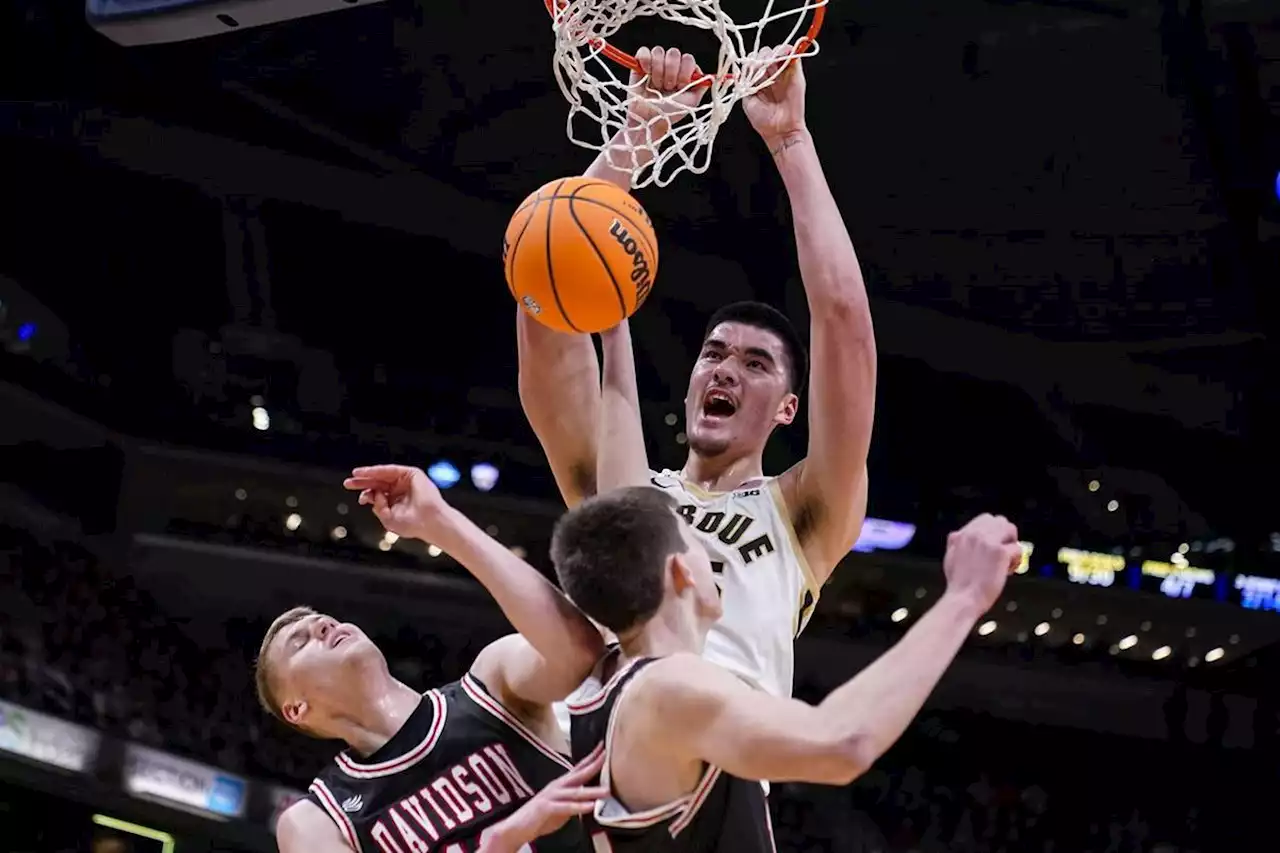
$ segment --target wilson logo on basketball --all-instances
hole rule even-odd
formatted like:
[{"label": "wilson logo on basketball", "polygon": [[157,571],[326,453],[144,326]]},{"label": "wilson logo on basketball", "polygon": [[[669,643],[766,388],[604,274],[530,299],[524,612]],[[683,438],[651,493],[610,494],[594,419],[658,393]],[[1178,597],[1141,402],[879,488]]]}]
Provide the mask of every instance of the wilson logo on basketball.
[{"label": "wilson logo on basketball", "polygon": [[636,301],[638,305],[644,302],[652,286],[652,279],[649,261],[637,242],[622,225],[618,219],[614,219],[610,227],[610,233],[621,247],[632,259],[632,269],[630,275],[632,282],[636,285],[637,293]]}]

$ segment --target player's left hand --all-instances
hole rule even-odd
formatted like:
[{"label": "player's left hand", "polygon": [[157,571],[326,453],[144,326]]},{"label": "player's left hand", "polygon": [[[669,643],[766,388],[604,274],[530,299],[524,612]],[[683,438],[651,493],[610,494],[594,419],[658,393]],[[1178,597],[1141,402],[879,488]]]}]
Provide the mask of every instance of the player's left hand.
[{"label": "player's left hand", "polygon": [[806,132],[805,109],[806,85],[801,58],[793,56],[793,47],[785,45],[777,47],[761,49],[750,56],[752,73],[767,78],[778,74],[773,83],[743,100],[743,108],[750,122],[772,151],[787,138]]},{"label": "player's left hand", "polygon": [[587,784],[598,779],[604,760],[604,748],[602,744],[571,770],[544,788],[512,815],[483,836],[479,853],[513,853],[540,837],[556,831],[574,817],[592,813],[597,801],[608,796],[608,790],[601,786]]},{"label": "player's left hand", "polygon": [[424,526],[434,514],[445,506],[444,498],[425,472],[418,468],[398,465],[379,465],[353,469],[350,477],[344,480],[344,488],[360,492],[359,504],[371,506],[375,515],[388,531],[410,538],[423,538]]}]

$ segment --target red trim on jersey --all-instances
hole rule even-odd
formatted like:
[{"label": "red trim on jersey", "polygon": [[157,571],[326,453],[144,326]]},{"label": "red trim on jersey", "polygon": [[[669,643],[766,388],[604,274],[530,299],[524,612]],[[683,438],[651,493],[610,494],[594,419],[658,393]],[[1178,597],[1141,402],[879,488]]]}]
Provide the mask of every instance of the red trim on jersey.
[{"label": "red trim on jersey", "polygon": [[567,769],[572,769],[572,763],[562,754],[541,740],[539,736],[526,726],[499,702],[490,695],[469,672],[461,680],[462,686],[469,698],[479,706],[495,716],[546,756]]},{"label": "red trim on jersey", "polygon": [[431,727],[426,736],[418,745],[400,757],[375,764],[362,764],[352,760],[345,752],[337,754],[335,761],[341,771],[347,775],[359,779],[372,779],[399,773],[419,763],[432,751],[444,728],[447,712],[447,704],[438,691],[432,690],[424,694],[424,699],[432,703],[434,715]]},{"label": "red trim on jersey", "polygon": [[335,823],[349,846],[358,853],[362,850],[354,825],[323,781],[317,778],[310,784],[309,789],[316,797],[325,811]]}]

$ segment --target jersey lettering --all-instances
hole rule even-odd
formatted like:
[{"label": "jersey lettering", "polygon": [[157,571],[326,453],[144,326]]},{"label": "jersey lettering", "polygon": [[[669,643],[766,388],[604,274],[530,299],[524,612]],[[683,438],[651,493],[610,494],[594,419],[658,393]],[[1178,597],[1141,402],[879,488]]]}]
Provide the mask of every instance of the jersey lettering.
[{"label": "jersey lettering", "polygon": [[384,853],[428,853],[433,847],[424,837],[436,842],[445,834],[485,816],[493,810],[495,802],[503,805],[532,797],[532,789],[519,773],[503,745],[495,742],[446,770],[414,793],[403,798],[387,810],[390,825],[385,818],[378,820],[370,833]]},{"label": "jersey lettering", "polygon": [[737,545],[757,519],[739,512],[729,516],[724,512],[712,510],[699,512],[699,508],[692,504],[681,504],[678,509],[679,514],[698,532],[714,536],[725,545],[736,546],[745,565],[765,555],[776,552],[776,547],[768,532],[756,537],[739,546]]}]

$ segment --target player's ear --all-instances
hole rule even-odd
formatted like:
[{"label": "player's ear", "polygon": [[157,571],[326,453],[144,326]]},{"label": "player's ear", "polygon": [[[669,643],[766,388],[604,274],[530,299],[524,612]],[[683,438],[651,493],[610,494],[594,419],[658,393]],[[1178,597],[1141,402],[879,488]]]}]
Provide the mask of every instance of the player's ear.
[{"label": "player's ear", "polygon": [[694,574],[684,553],[675,553],[668,558],[667,571],[669,581],[676,595],[681,595],[685,590],[694,588]]},{"label": "player's ear", "polygon": [[782,425],[790,425],[794,420],[798,411],[799,399],[797,395],[791,392],[787,392],[780,403],[775,418],[776,423]]},{"label": "player's ear", "polygon": [[286,722],[294,726],[298,726],[302,725],[309,709],[308,703],[304,700],[296,700],[283,703],[281,710],[282,715]]}]

